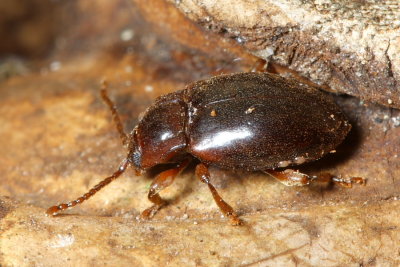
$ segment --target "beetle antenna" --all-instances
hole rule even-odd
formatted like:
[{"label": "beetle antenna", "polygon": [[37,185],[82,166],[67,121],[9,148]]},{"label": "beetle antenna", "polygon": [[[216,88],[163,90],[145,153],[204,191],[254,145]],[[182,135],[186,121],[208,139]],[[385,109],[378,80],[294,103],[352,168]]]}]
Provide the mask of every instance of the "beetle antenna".
[{"label": "beetle antenna", "polygon": [[128,136],[124,131],[123,125],[115,105],[112,101],[108,96],[107,91],[108,85],[107,81],[103,80],[102,82],[101,91],[101,95],[104,102],[106,103],[110,110],[112,114],[113,120],[115,124],[121,140],[123,145],[126,146],[128,143]]},{"label": "beetle antenna", "polygon": [[87,200],[95,194],[101,189],[119,177],[126,169],[129,164],[129,163],[128,159],[124,159],[124,160],[120,165],[117,171],[116,171],[110,176],[106,178],[102,181],[96,185],[86,193],[80,197],[75,200],[71,201],[67,203],[63,203],[55,206],[50,207],[46,212],[47,217],[48,216],[52,215],[53,216],[64,210],[71,208]]}]

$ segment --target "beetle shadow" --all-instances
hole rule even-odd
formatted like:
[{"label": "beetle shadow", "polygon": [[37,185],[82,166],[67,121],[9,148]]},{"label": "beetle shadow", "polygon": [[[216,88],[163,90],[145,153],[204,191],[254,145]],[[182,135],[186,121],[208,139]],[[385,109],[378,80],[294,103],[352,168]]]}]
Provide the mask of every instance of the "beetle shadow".
[{"label": "beetle shadow", "polygon": [[198,160],[193,158],[189,164],[181,174],[184,177],[185,181],[183,187],[180,188],[178,193],[177,194],[174,198],[169,201],[173,205],[177,204],[181,199],[185,199],[188,196],[192,194],[194,190],[192,189],[194,188],[193,184],[199,182],[197,183],[202,183],[195,176],[195,169],[197,165],[199,162]]}]

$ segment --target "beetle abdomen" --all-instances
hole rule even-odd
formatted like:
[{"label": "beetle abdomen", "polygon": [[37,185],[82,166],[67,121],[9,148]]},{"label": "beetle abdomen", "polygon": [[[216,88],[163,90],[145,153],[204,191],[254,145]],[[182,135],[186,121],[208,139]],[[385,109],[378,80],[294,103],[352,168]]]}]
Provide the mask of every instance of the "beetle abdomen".
[{"label": "beetle abdomen", "polygon": [[284,167],[318,159],[341,143],[349,131],[351,126],[330,96],[323,93],[318,90],[275,75],[264,73],[242,73],[215,77],[211,79],[195,83],[186,89],[185,96],[189,108],[186,134],[189,138],[188,152],[202,161],[224,168],[242,168],[250,170],[257,170]]}]

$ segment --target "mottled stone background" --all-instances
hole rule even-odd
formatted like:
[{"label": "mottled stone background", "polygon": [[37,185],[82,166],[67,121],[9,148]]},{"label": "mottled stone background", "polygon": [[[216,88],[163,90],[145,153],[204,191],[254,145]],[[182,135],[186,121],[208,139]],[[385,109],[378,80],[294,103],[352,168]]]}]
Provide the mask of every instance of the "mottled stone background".
[{"label": "mottled stone background", "polygon": [[[167,266],[396,266],[400,264],[400,160],[399,61],[399,5],[397,1],[384,1],[378,11],[373,1],[340,1],[335,7],[328,1],[283,1],[273,4],[267,1],[197,1],[82,0],[68,1],[19,0],[0,3],[0,266]],[[317,162],[299,167],[301,171],[313,174],[328,171],[345,176],[361,176],[367,178],[367,185],[348,189],[327,185],[315,185],[308,187],[286,187],[265,174],[211,169],[213,180],[220,193],[238,212],[246,224],[233,228],[220,214],[207,188],[196,179],[192,165],[162,195],[171,202],[149,222],[136,221],[136,217],[150,204],[146,197],[149,186],[158,169],[137,178],[131,170],[82,205],[52,219],[43,214],[49,206],[78,197],[115,170],[126,154],[106,108],[99,95],[100,81],[105,78],[110,83],[109,94],[118,106],[127,131],[133,128],[139,115],[158,96],[182,88],[189,82],[219,74],[250,70],[260,65],[259,57],[268,60],[268,70],[319,84],[326,90],[351,94],[334,96],[353,124],[353,130],[336,152]]]}]

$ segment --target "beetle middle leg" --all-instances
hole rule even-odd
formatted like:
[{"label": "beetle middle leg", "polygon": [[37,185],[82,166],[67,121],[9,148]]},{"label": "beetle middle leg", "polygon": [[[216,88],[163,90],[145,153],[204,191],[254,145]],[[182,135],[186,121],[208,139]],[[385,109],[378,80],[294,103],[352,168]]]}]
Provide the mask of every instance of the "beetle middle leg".
[{"label": "beetle middle leg", "polygon": [[202,163],[201,163],[196,166],[195,174],[200,180],[202,182],[208,185],[209,189],[210,190],[215,201],[218,206],[223,214],[230,219],[232,225],[238,225],[242,224],[241,220],[240,220],[235,212],[231,206],[222,199],[215,188],[211,183],[210,179],[211,177],[207,166]]},{"label": "beetle middle leg", "polygon": [[172,184],[178,174],[186,168],[190,161],[191,160],[186,160],[181,162],[177,167],[170,169],[164,171],[158,174],[151,184],[148,194],[148,198],[154,205],[148,208],[142,212],[141,217],[143,219],[147,219],[153,217],[158,210],[163,206],[167,204],[167,201],[166,201],[160,197],[159,192]]},{"label": "beetle middle leg", "polygon": [[351,188],[353,184],[360,184],[365,185],[365,179],[360,177],[340,178],[342,177],[335,176],[329,173],[322,173],[318,175],[314,176],[310,176],[301,172],[290,169],[287,169],[282,171],[268,170],[263,171],[272,176],[284,184],[288,186],[299,186],[308,185],[313,182],[318,182],[329,183],[331,182],[339,185],[343,187]]}]

